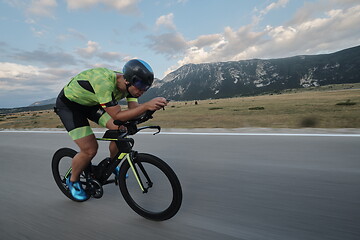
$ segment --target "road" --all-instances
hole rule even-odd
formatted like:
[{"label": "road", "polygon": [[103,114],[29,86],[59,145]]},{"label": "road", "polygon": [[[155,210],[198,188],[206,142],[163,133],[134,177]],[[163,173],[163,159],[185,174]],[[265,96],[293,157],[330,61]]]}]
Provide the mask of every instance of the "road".
[{"label": "road", "polygon": [[[184,197],[182,206],[178,214],[172,219],[162,222],[155,222],[144,219],[132,211],[125,203],[118,188],[114,185],[105,185],[103,198],[80,203],[70,201],[60,192],[53,180],[51,173],[51,156],[60,147],[75,147],[68,136],[64,133],[0,132],[0,239],[144,239],[153,240],[170,239],[174,240],[197,239],[236,239],[293,240],[332,239],[345,240],[360,239],[360,137],[324,136],[237,136],[177,135],[139,135],[135,136],[137,150],[154,154],[166,160],[176,172],[182,184]],[[105,157],[107,145],[101,143],[97,159]]]}]

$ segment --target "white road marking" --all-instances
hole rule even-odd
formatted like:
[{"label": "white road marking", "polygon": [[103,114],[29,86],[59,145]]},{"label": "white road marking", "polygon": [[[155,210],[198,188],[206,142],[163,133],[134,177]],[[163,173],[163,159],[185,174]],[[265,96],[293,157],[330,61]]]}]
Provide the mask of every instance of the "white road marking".
[{"label": "white road marking", "polygon": [[[340,134],[332,133],[250,133],[228,132],[166,132],[166,131],[159,134],[166,135],[188,135],[211,136],[287,136],[310,137],[360,137],[360,134],[350,134],[352,133],[347,134],[339,133]],[[55,133],[59,133],[63,134],[68,132],[64,131],[56,131],[48,130],[50,131],[38,130],[30,130],[26,131],[20,130],[0,130],[0,133]],[[136,134],[153,134],[153,132],[140,132]],[[94,131],[95,134],[102,134],[106,131]]]}]

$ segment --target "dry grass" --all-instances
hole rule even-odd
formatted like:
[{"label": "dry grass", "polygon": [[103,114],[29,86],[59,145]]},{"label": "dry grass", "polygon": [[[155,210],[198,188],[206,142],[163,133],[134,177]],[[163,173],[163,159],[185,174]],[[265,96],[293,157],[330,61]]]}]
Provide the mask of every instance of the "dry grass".
[{"label": "dry grass", "polygon": [[0,115],[0,128],[4,129],[15,128],[62,128],[63,126],[60,120],[56,114],[51,110],[45,110],[41,111],[24,112],[6,115]]},{"label": "dry grass", "polygon": [[[360,88],[333,90],[338,87],[331,88],[327,87],[322,89],[322,91],[303,91],[293,92],[276,95],[267,95],[261,96],[197,101],[188,102],[170,102],[165,111],[161,110],[154,114],[154,119],[145,124],[157,124],[165,128],[231,128],[254,127],[285,128],[300,128],[305,127],[328,128],[360,128]],[[62,125],[56,114],[49,110],[47,111],[21,113],[4,116],[0,116],[0,128],[62,128]]]},{"label": "dry grass", "polygon": [[[166,110],[157,112],[152,123],[168,128],[226,128],[257,127],[286,128],[299,128],[306,127],[329,128],[360,128],[360,89],[347,89],[349,90],[323,91],[319,92],[313,91],[272,95],[226,99],[198,101],[197,105],[193,102],[180,102],[170,103]],[[350,102],[355,105],[336,105],[340,102]]]}]

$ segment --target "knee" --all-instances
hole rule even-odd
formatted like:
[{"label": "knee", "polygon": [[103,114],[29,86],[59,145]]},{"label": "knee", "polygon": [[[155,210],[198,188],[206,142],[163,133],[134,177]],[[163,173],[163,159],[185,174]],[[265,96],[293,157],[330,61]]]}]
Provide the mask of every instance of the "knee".
[{"label": "knee", "polygon": [[118,150],[117,146],[115,142],[111,142],[109,145],[109,150],[112,151],[117,151]]},{"label": "knee", "polygon": [[86,137],[85,137],[75,140],[76,144],[78,145],[80,149],[80,153],[83,157],[89,160],[90,160],[96,155],[98,148],[98,144],[94,135],[90,135]]},{"label": "knee", "polygon": [[95,157],[96,153],[97,155],[97,150],[99,149],[96,148],[94,149],[89,149],[86,154],[90,157],[89,158],[93,159],[91,158]]},{"label": "knee", "polygon": [[92,159],[97,153],[98,149],[98,145],[97,144],[95,145],[89,146],[86,148],[81,149],[81,151],[85,156],[86,154],[87,158]]}]

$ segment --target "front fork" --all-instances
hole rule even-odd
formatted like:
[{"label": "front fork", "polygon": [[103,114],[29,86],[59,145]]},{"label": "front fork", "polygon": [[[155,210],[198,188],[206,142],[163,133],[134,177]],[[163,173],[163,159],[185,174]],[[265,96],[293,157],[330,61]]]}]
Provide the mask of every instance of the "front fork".
[{"label": "front fork", "polygon": [[152,183],[150,179],[141,162],[138,162],[137,164],[145,177],[146,178],[148,187],[145,187],[140,177],[138,170],[135,166],[134,159],[137,152],[131,151],[133,152],[128,153],[122,153],[119,157],[120,158],[122,154],[124,154],[123,157],[124,158],[125,156],[127,160],[138,183],[140,188],[143,193],[147,193],[149,188],[153,187],[152,186]]}]

